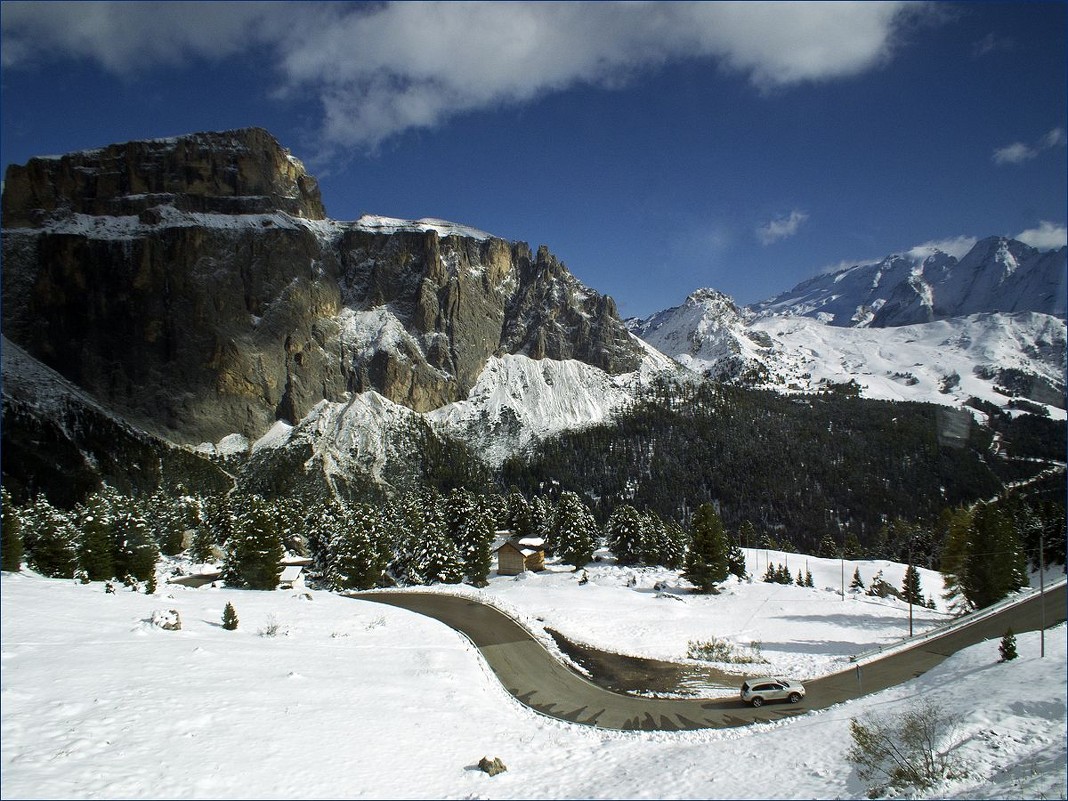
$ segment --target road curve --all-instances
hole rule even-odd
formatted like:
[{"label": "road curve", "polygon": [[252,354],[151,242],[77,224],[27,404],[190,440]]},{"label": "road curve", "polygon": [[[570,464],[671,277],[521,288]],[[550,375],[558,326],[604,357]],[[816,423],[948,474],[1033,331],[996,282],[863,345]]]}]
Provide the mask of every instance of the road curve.
[{"label": "road curve", "polygon": [[[378,591],[348,595],[356,599],[387,604],[431,617],[465,634],[476,645],[504,687],[523,704],[543,714],[566,721],[608,729],[673,731],[743,726],[757,721],[775,721],[881,690],[920,675],[960,649],[994,637],[1000,638],[1009,626],[1016,632],[1036,630],[1041,626],[1040,598],[1037,594],[993,616],[939,636],[930,636],[912,647],[866,663],[861,666],[806,682],[807,698],[798,704],[768,704],[756,710],[737,699],[663,699],[624,695],[601,688],[555,658],[518,622],[495,608],[470,598],[436,593]],[[1066,591],[1063,583],[1044,594],[1046,627],[1066,620]]]}]

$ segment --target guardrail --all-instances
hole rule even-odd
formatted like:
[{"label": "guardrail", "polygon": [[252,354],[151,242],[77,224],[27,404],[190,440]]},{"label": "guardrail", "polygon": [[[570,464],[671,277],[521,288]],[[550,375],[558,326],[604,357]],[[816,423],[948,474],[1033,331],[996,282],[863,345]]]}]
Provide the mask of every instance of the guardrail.
[{"label": "guardrail", "polygon": [[[941,636],[951,631],[973,625],[1006,609],[1032,599],[1041,593],[1033,587],[1030,593],[1010,597],[977,611],[966,614],[948,623],[938,626],[920,634],[904,638],[895,642],[849,657],[850,663],[858,663],[875,657],[884,655],[892,650],[905,649],[931,638]],[[1043,592],[1047,592],[1068,582],[1068,576],[1052,582],[1043,588]]]}]

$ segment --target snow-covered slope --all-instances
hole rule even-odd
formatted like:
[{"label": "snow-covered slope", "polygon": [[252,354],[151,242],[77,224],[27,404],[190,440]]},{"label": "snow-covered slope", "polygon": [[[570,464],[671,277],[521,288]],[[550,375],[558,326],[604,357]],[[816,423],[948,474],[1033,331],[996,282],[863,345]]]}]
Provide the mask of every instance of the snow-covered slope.
[{"label": "snow-covered slope", "polygon": [[990,236],[976,243],[961,259],[933,247],[919,247],[905,253],[891,255],[876,263],[861,264],[836,272],[819,275],[778,296],[753,306],[757,312],[810,316],[836,326],[890,326],[905,325],[984,312],[1035,311],[1064,318],[1066,311],[1066,248],[1043,252],[1016,240]]},{"label": "snow-covered slope", "polygon": [[[164,585],[152,596],[26,574],[4,573],[0,581],[4,668],[0,676],[0,796],[11,798],[862,798],[867,787],[847,760],[850,721],[869,712],[897,717],[923,696],[962,717],[943,746],[964,763],[962,774],[912,798],[1057,798],[1066,787],[1066,642],[1064,625],[1045,633],[1046,658],[1040,658],[1037,632],[1017,635],[1018,660],[999,664],[997,640],[966,649],[915,680],[862,699],[768,724],[697,732],[611,732],[552,720],[522,706],[502,688],[470,641],[436,622],[404,610],[315,591],[262,592]],[[614,568],[594,568],[585,587],[571,571],[520,581],[495,576],[486,592],[583,640],[585,619],[628,651],[668,617],[679,647],[729,628],[782,660],[820,658],[829,646],[848,650],[907,630],[907,612],[894,605],[839,598],[836,593],[763,584],[733,584],[725,595],[665,601],[644,585],[629,587]],[[149,623],[154,612],[174,609],[181,615],[182,630],[165,631]],[[482,756],[500,757],[508,770],[492,778],[475,767]],[[237,610],[239,629],[225,632],[219,622],[227,601]],[[832,629],[813,640],[808,628]],[[805,614],[782,608],[787,600]]]},{"label": "snow-covered slope", "polygon": [[[629,323],[632,332],[697,374],[764,389],[811,392],[839,383],[858,382],[862,396],[960,406],[973,396],[1004,407],[1017,395],[1047,408],[1054,418],[1065,419],[1066,320],[1037,312],[985,313],[939,319],[930,323],[886,328],[830,326],[827,313],[801,314],[740,309],[731,299],[713,289],[699,289],[678,307]],[[860,279],[855,269],[838,274],[843,282]]]},{"label": "snow-covered slope", "polygon": [[508,355],[491,359],[466,400],[451,404],[428,414],[428,418],[442,425],[450,434],[476,446],[485,460],[496,465],[533,442],[564,431],[605,422],[632,401],[639,387],[657,373],[673,369],[669,361],[657,352],[646,357],[639,370],[615,377],[579,361],[533,360],[524,356]]},{"label": "snow-covered slope", "polygon": [[926,323],[886,328],[832,326],[814,317],[767,313],[760,315],[738,308],[726,296],[708,289],[692,294],[683,305],[630,325],[635,333],[688,368],[720,380],[784,391],[812,391],[856,380],[864,397],[929,402],[959,407],[972,396],[1005,407],[1016,394],[1046,407],[1055,418],[1065,418],[1066,325],[1063,319],[1035,312],[974,314]]}]

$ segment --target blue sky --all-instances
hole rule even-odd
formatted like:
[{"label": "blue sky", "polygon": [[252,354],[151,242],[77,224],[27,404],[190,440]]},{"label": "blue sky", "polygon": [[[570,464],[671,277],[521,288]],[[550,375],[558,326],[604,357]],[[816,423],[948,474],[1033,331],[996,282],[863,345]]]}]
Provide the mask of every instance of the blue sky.
[{"label": "blue sky", "polygon": [[399,3],[7,3],[2,4],[2,161],[9,163],[117,142],[255,125],[267,128],[318,176],[328,215],[341,220],[369,213],[406,218],[440,217],[550,249],[586,284],[615,298],[623,316],[642,316],[679,303],[697,287],[713,286],[745,304],[768,298],[817,273],[937,241],[962,252],[974,239],[995,234],[1017,236],[1043,249],[1065,244],[1068,3],[652,3]]}]

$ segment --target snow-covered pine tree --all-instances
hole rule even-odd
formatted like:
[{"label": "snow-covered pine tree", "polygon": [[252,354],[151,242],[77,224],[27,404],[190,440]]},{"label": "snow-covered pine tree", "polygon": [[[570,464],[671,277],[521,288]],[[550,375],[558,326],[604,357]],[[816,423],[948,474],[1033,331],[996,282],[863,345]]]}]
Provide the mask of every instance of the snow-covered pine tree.
[{"label": "snow-covered pine tree", "polygon": [[424,526],[415,545],[411,560],[408,579],[413,583],[432,584],[436,583],[457,584],[463,580],[463,567],[455,543],[445,535],[440,525],[435,522]]},{"label": "snow-covered pine tree", "polygon": [[648,563],[661,565],[669,569],[679,569],[684,565],[685,557],[689,544],[689,536],[680,524],[674,520],[662,520],[654,515],[650,518],[656,521],[656,544],[657,558]]},{"label": "snow-covered pine tree", "polygon": [[222,619],[222,626],[224,630],[232,631],[238,629],[239,620],[236,611],[231,602],[227,602],[224,608]]},{"label": "snow-covered pine tree", "polygon": [[697,508],[692,521],[692,536],[683,576],[697,587],[698,591],[704,593],[714,593],[717,584],[725,580],[729,574],[728,569],[728,542],[722,523],[712,504],[706,503]]},{"label": "snow-covered pine tree", "polygon": [[116,576],[114,557],[115,548],[114,519],[110,502],[106,493],[94,492],[86,499],[85,503],[77,505],[73,514],[75,524],[79,532],[78,545],[78,558],[80,566],[90,581],[100,581],[110,579]]},{"label": "snow-covered pine tree", "polygon": [[865,590],[865,585],[861,577],[858,565],[855,570],[852,580],[849,586],[849,591],[857,591],[857,592]]},{"label": "snow-covered pine tree", "polygon": [[531,534],[544,540],[547,553],[553,553],[552,533],[554,517],[554,510],[552,502],[545,496],[535,496],[530,503],[531,511]]},{"label": "snow-covered pine tree", "polygon": [[514,490],[507,495],[507,519],[504,527],[512,531],[514,536],[518,538],[526,538],[539,536],[535,531],[533,511],[531,505],[522,494]]},{"label": "snow-covered pine tree", "polygon": [[606,527],[606,544],[616,557],[618,562],[623,565],[632,565],[640,563],[643,558],[643,545],[647,537],[643,518],[631,505],[624,504],[615,508],[608,520]]},{"label": "snow-covered pine tree", "polygon": [[211,562],[214,558],[214,547],[223,546],[230,542],[236,529],[236,512],[229,495],[216,495],[208,498],[204,504],[203,523],[199,528],[195,537],[191,556],[198,562]]},{"label": "snow-covered pine tree", "polygon": [[166,493],[162,489],[158,489],[140,503],[142,514],[148,523],[162,553],[168,555],[174,555],[181,552],[184,533],[187,528],[184,511],[177,499]]},{"label": "snow-covered pine tree", "polygon": [[370,589],[376,586],[384,573],[387,562],[386,556],[382,551],[381,517],[377,509],[367,504],[356,504],[342,518],[344,525],[336,531],[331,542],[328,579],[334,589]]},{"label": "snow-covered pine tree", "polygon": [[553,529],[553,538],[556,544],[556,554],[565,562],[574,566],[575,571],[581,568],[591,561],[599,536],[598,528],[595,520],[586,506],[575,492],[566,491],[561,494],[557,507]]},{"label": "snow-covered pine tree", "polygon": [[[457,529],[453,538],[462,562],[467,580],[475,586],[485,586],[492,561],[491,546],[493,542],[495,527],[491,513],[481,504],[482,496],[475,496],[468,493],[465,502],[459,502],[460,510],[456,523]],[[526,536],[534,536],[530,533],[530,523],[528,515]]]},{"label": "snow-covered pine tree", "polygon": [[806,567],[805,579],[804,586],[810,588],[814,588],[814,582],[813,577],[810,571]]},{"label": "snow-covered pine tree", "polygon": [[116,576],[130,576],[139,581],[145,581],[153,574],[160,555],[159,546],[149,525],[133,500],[117,496],[118,500],[111,498],[113,518],[112,528],[114,547],[114,567]]},{"label": "snow-covered pine tree", "polygon": [[50,577],[72,578],[77,568],[77,531],[66,514],[52,506],[43,494],[39,494],[32,505],[28,507],[24,518],[29,565],[39,572]]},{"label": "snow-covered pine tree", "polygon": [[229,585],[257,590],[272,590],[276,588],[282,568],[280,562],[284,554],[283,545],[276,528],[276,523],[269,503],[259,496],[244,496],[240,501],[224,565],[223,578]]},{"label": "snow-covered pine tree", "polygon": [[0,496],[2,496],[2,539],[0,539],[0,570],[18,572],[21,568],[24,547],[22,532],[22,515],[20,510],[14,505],[13,500],[6,487],[0,486]]}]

